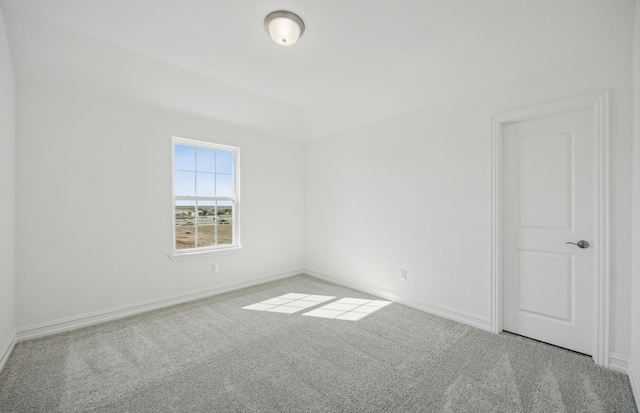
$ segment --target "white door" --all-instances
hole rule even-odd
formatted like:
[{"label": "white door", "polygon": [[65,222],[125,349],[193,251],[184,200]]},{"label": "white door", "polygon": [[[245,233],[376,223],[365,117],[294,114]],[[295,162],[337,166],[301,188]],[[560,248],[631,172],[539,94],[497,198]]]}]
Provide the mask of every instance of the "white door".
[{"label": "white door", "polygon": [[[589,109],[583,109],[504,124],[503,180],[503,329],[518,334],[587,354],[593,354],[593,292],[595,275],[593,238],[594,232],[594,168],[593,151],[595,135],[593,112]],[[578,243],[584,240],[592,245],[582,248],[567,242]]]}]

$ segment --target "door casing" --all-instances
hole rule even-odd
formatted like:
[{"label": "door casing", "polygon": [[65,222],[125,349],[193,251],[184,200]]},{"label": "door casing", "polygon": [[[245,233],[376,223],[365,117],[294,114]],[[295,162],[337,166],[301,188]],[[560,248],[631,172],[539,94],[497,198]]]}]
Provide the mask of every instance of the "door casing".
[{"label": "door casing", "polygon": [[595,194],[594,199],[593,231],[594,235],[593,241],[599,247],[593,262],[595,270],[594,282],[593,359],[597,365],[608,367],[609,339],[609,199],[609,132],[609,91],[592,94],[567,99],[548,104],[502,114],[492,118],[492,215],[491,278],[491,313],[490,317],[491,331],[496,334],[502,332],[503,306],[503,245],[502,241],[503,227],[503,144],[504,140],[503,129],[506,124],[579,109],[590,109],[592,114],[594,135],[593,161],[594,169],[592,176]]}]

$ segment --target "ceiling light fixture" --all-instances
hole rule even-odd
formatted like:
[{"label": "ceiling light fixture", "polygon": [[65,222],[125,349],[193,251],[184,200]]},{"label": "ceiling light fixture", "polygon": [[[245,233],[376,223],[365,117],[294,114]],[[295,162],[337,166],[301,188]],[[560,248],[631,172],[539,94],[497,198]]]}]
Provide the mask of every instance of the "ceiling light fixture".
[{"label": "ceiling light fixture", "polygon": [[305,30],[305,25],[301,18],[295,14],[288,11],[279,10],[272,12],[266,16],[264,23],[267,31],[270,35],[274,42],[282,46],[290,46],[296,43]]}]

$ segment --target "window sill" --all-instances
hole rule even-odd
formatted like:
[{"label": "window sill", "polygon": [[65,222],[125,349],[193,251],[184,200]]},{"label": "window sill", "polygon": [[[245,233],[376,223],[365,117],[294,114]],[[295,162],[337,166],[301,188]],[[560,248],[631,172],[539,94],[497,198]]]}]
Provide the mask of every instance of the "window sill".
[{"label": "window sill", "polygon": [[167,257],[171,259],[173,262],[188,261],[190,260],[208,258],[217,255],[235,253],[239,253],[242,246],[233,246],[233,247],[202,251],[191,252],[183,253],[179,253],[167,254]]}]

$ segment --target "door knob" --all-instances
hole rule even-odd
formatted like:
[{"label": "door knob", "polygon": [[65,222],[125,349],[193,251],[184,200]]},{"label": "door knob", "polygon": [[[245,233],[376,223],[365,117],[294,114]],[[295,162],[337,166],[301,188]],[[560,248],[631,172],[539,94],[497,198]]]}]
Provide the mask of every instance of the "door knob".
[{"label": "door knob", "polygon": [[584,249],[589,247],[590,246],[589,242],[588,242],[584,240],[581,240],[576,243],[570,242],[566,242],[566,244],[570,244],[578,246],[580,248]]}]

